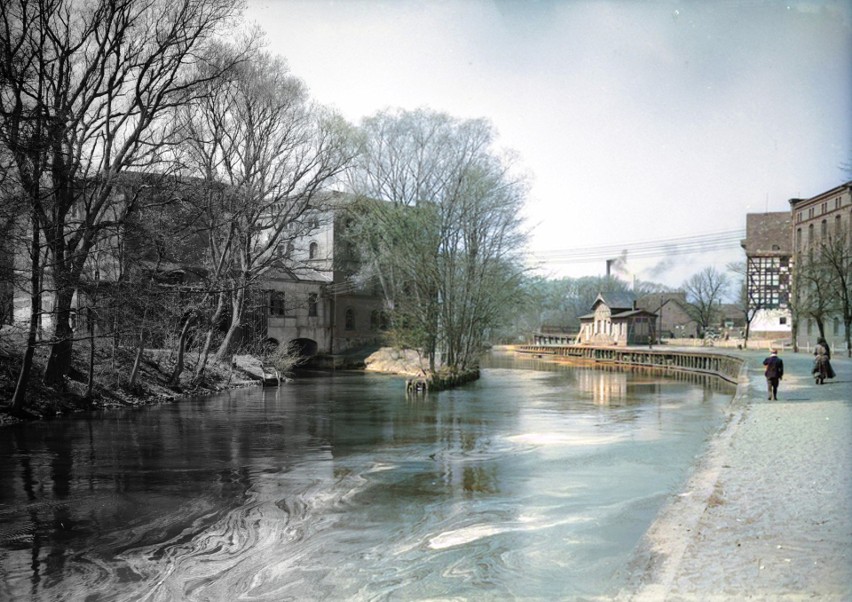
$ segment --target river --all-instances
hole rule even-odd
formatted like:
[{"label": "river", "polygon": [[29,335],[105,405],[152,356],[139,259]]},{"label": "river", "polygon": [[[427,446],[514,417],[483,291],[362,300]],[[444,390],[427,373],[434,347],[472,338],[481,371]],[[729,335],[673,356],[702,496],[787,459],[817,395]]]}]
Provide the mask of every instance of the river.
[{"label": "river", "polygon": [[299,379],[278,389],[241,389],[206,398],[127,411],[114,411],[0,429],[0,600],[457,600],[554,599],[613,595],[624,582],[629,556],[667,498],[679,490],[710,435],[721,425],[734,388],[704,377],[668,378],[646,373],[563,366],[496,352],[486,360],[481,380],[459,389],[407,399],[399,377],[353,373]]}]

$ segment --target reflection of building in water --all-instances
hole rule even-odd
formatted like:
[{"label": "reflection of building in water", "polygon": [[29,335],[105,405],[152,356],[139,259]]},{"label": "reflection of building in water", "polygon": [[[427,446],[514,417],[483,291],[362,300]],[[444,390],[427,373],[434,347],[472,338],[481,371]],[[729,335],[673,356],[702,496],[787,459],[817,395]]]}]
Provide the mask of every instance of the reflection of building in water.
[{"label": "reflection of building in water", "polygon": [[577,377],[577,385],[581,391],[591,393],[592,399],[596,405],[623,405],[629,403],[627,396],[628,382],[628,374],[623,371],[586,369],[588,370],[578,370]]}]

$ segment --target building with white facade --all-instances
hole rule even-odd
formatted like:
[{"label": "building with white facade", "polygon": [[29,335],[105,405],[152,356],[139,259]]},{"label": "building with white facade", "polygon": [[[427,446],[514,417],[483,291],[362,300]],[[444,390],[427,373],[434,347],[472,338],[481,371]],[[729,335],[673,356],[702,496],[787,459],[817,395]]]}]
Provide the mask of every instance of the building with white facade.
[{"label": "building with white facade", "polygon": [[791,336],[792,320],[790,297],[792,281],[792,263],[791,216],[789,212],[749,213],[746,217],[746,238],[740,242],[746,254],[746,285],[747,313],[750,318],[749,333],[751,338],[785,339]]},{"label": "building with white facade", "polygon": [[580,317],[581,327],[578,342],[588,344],[624,346],[628,345],[647,344],[655,338],[655,325],[657,314],[637,307],[635,298],[632,293],[618,293],[599,293],[592,307],[592,313]]}]

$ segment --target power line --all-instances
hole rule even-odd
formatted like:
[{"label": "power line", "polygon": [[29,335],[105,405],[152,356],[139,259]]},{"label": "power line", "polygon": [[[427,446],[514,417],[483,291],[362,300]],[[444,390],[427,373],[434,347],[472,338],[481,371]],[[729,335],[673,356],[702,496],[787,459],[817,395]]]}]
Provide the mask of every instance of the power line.
[{"label": "power line", "polygon": [[643,258],[663,256],[694,254],[737,248],[745,234],[744,230],[728,231],[620,244],[591,247],[554,250],[530,253],[529,257],[534,262],[540,264],[567,263],[584,263],[597,262],[619,257],[626,252],[627,258]]}]

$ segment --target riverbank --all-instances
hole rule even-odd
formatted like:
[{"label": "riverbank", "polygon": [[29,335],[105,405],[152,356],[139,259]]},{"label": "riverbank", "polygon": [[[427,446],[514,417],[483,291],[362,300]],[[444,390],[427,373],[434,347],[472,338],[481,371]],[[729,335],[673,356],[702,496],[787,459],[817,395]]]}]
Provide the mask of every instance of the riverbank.
[{"label": "riverbank", "polygon": [[812,356],[805,354],[782,353],[786,369],[777,401],[768,401],[761,363],[765,353],[738,352],[747,363],[725,427],[714,436],[685,488],[669,502],[648,531],[631,564],[628,584],[619,597],[624,600],[718,600],[741,599],[799,600],[806,598],[852,600],[852,386],[852,362],[845,358],[832,359],[838,377],[818,387],[810,375]]},{"label": "riverbank", "polygon": [[[148,350],[143,356],[135,386],[130,387],[128,382],[135,357],[134,350],[118,348],[114,352],[110,346],[96,347],[94,367],[94,383],[92,394],[88,396],[89,345],[86,340],[75,343],[72,365],[61,389],[43,385],[42,378],[49,351],[47,345],[36,349],[24,413],[28,419],[42,420],[75,413],[120,408],[126,408],[173,402],[185,398],[210,394],[227,389],[257,385],[261,383],[239,367],[209,363],[201,380],[193,384],[195,358],[193,354],[187,354],[185,368],[177,385],[170,385],[169,380],[174,363],[173,354],[168,351]],[[21,418],[11,415],[11,402],[19,373],[24,344],[21,334],[8,327],[4,327],[0,341],[0,426],[21,422]]]}]

